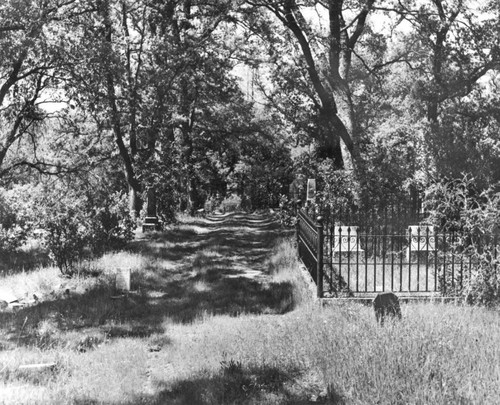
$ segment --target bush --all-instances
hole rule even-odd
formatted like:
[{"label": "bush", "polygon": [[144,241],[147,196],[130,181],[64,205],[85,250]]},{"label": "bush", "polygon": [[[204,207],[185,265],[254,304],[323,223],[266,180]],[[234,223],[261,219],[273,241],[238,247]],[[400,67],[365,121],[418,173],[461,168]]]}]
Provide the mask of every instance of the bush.
[{"label": "bush", "polygon": [[92,216],[89,220],[90,227],[89,232],[88,239],[91,249],[94,254],[102,253],[107,250],[121,248],[127,242],[133,238],[133,232],[136,226],[128,210],[128,196],[124,193],[114,193],[107,198],[105,202],[98,207],[89,207]]},{"label": "bush", "polygon": [[326,212],[338,212],[354,206],[358,204],[358,195],[357,186],[351,173],[344,170],[336,170],[330,161],[326,160],[318,166],[318,187],[317,200]]},{"label": "bush", "polygon": [[280,199],[278,215],[281,224],[286,227],[291,227],[295,226],[297,222],[295,202],[283,194]]},{"label": "bush", "polygon": [[[18,245],[23,242],[29,232],[42,240],[43,245],[47,250],[51,259],[63,274],[71,275],[75,271],[76,265],[84,256],[100,254],[107,250],[119,248],[133,237],[134,223],[129,215],[126,195],[118,192],[109,194],[107,190],[96,188],[92,190],[75,190],[67,189],[62,183],[56,182],[48,186],[42,184],[38,186],[27,185],[14,187],[9,193],[9,202],[16,214],[15,220],[16,226],[11,226],[8,230],[0,225],[0,248],[6,245],[12,248],[14,241]],[[33,233],[34,229],[39,232]]]},{"label": "bush", "polygon": [[209,213],[213,213],[221,204],[223,199],[218,194],[216,195],[209,196],[205,202],[204,207],[205,212]]},{"label": "bush", "polygon": [[14,194],[10,191],[0,189],[0,251],[6,252],[10,252],[16,249],[26,240],[27,232],[27,226],[21,211],[16,203]]},{"label": "bush", "polygon": [[17,249],[21,245],[25,238],[25,233],[23,229],[18,226],[7,229],[0,224],[0,252],[11,252]]},{"label": "bush", "polygon": [[65,207],[51,216],[43,221],[43,227],[46,231],[44,239],[44,244],[48,249],[50,258],[63,274],[69,275],[73,274],[74,266],[83,256],[86,244],[89,239],[88,226],[84,223],[83,218],[76,210],[70,207]]},{"label": "bush", "polygon": [[[452,248],[455,253],[469,256],[473,266],[470,276],[465,281],[465,286],[462,292],[470,303],[485,305],[492,305],[500,302],[500,269],[499,262],[498,241],[500,218],[500,193],[496,193],[492,188],[481,193],[477,192],[474,179],[469,176],[462,177],[464,178],[438,182],[427,189],[424,207],[429,213],[429,221],[445,232],[454,232],[456,236]],[[447,290],[453,281],[448,277],[444,280]]]},{"label": "bush", "polygon": [[238,196],[234,194],[231,194],[231,195],[225,198],[221,203],[219,207],[219,208],[222,212],[226,212],[237,211],[241,209],[242,199]]},{"label": "bush", "polygon": [[51,257],[63,274],[72,274],[76,263],[88,253],[95,255],[101,254],[108,250],[121,248],[126,242],[132,239],[135,224],[128,212],[126,195],[116,193],[111,195],[106,199],[97,203],[99,207],[94,207],[95,201],[90,201],[84,197],[75,195],[48,201],[41,216],[40,227],[46,231],[45,242]]}]

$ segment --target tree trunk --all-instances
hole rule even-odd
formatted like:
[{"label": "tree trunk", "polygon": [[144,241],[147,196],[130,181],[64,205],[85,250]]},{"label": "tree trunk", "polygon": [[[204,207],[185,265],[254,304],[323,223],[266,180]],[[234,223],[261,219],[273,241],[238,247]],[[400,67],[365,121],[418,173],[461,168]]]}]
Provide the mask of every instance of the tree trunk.
[{"label": "tree trunk", "polygon": [[[133,160],[125,144],[120,113],[118,107],[115,89],[115,85],[114,66],[111,65],[109,55],[103,55],[105,73],[106,77],[106,89],[111,122],[116,144],[123,162],[125,175],[129,190],[129,202],[130,214],[134,217],[138,214],[140,209],[138,196],[141,190],[140,184],[136,177],[133,164]],[[103,3],[101,12],[105,29],[104,40],[108,53],[112,54],[112,34],[113,30],[108,3]]]}]

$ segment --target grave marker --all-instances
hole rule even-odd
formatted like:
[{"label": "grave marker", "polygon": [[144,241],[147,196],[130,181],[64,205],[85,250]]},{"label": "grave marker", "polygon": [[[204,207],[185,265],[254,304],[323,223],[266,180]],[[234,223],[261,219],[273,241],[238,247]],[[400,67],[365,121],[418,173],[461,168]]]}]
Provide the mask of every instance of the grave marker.
[{"label": "grave marker", "polygon": [[316,180],[314,179],[308,179],[307,184],[307,201],[314,201],[316,197]]},{"label": "grave marker", "polygon": [[130,291],[131,287],[131,269],[129,268],[118,268],[116,273],[115,286],[116,290],[121,291]]},{"label": "grave marker", "polygon": [[426,225],[416,225],[412,226],[409,226],[408,231],[409,245],[407,249],[407,258],[409,262],[411,258],[411,253],[428,252],[436,250],[435,243],[435,235],[434,226]]},{"label": "grave marker", "polygon": [[410,251],[435,251],[435,239],[434,226],[422,225],[415,226],[409,226],[410,246]]},{"label": "grave marker", "polygon": [[373,305],[377,322],[382,326],[384,323],[385,317],[389,316],[393,318],[402,319],[401,310],[399,300],[395,294],[391,292],[387,292],[385,293],[381,293],[376,296],[373,302]]},{"label": "grave marker", "polygon": [[333,251],[336,253],[340,253],[360,252],[364,251],[362,250],[358,243],[357,226],[335,226],[333,230],[333,234],[334,242]]}]

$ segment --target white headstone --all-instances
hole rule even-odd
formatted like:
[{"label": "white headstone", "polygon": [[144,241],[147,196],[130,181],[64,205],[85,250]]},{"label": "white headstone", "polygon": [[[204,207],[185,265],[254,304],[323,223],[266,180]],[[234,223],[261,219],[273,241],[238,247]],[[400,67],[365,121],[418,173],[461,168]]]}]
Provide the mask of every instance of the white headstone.
[{"label": "white headstone", "polygon": [[118,268],[116,274],[116,282],[115,284],[116,290],[123,291],[130,291],[131,287],[131,269],[129,268]]},{"label": "white headstone", "polygon": [[311,201],[315,200],[316,194],[316,180],[314,179],[308,179],[307,184],[307,201]]},{"label": "white headstone", "polygon": [[333,232],[334,244],[333,251],[336,253],[340,252],[345,253],[363,251],[358,243],[357,226],[335,226]]}]

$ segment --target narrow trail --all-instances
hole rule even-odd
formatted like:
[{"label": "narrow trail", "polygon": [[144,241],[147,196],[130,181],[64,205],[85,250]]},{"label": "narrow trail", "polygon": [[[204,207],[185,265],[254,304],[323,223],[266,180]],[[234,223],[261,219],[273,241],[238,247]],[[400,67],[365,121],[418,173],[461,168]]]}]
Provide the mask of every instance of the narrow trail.
[{"label": "narrow trail", "polygon": [[148,265],[138,273],[134,284],[147,293],[141,296],[141,307],[147,306],[149,321],[166,316],[171,317],[173,321],[183,323],[192,321],[204,313],[236,315],[242,313],[284,313],[291,286],[278,284],[270,288],[272,277],[269,273],[268,259],[277,240],[288,234],[271,215],[239,214],[234,213],[187,220],[163,233],[151,235],[144,235],[132,244],[132,250],[148,258]]},{"label": "narrow trail", "polygon": [[[149,325],[156,314],[164,320],[166,315],[174,323],[180,324],[183,344],[197,339],[192,330],[181,326],[206,315],[238,315],[244,313],[283,313],[289,309],[290,285],[272,283],[268,260],[277,241],[290,233],[282,229],[278,221],[270,215],[234,214],[212,215],[205,218],[190,219],[163,233],[137,240],[134,247],[143,254],[150,254],[155,265],[141,282],[148,291],[147,298],[143,304],[149,307]],[[143,390],[145,396],[154,396],[156,388],[155,381],[174,381],[179,371],[186,367],[168,352],[149,351],[148,355]],[[171,343],[158,341],[159,347]]]},{"label": "narrow trail", "polygon": [[[152,312],[149,316],[161,315],[161,319],[169,318],[168,341],[155,341],[158,347],[147,353],[143,394],[147,398],[157,395],[158,381],[162,381],[166,403],[190,403],[189,394],[193,389],[173,389],[177,380],[186,378],[188,388],[192,377],[188,361],[176,355],[179,346],[189,346],[194,353],[199,352],[213,368],[213,359],[219,359],[223,352],[205,353],[204,348],[209,343],[201,343],[209,339],[216,346],[233,339],[232,335],[242,328],[242,318],[230,320],[232,327],[228,327],[227,314],[232,317],[243,314],[283,314],[291,309],[292,284],[284,282],[275,282],[270,271],[269,260],[279,239],[291,234],[280,226],[279,222],[270,215],[234,214],[214,215],[203,218],[190,219],[163,233],[135,242],[142,254],[149,251],[156,262],[154,269],[142,282],[149,292],[147,304]],[[203,318],[203,324],[195,322],[196,328],[189,323]]]}]

